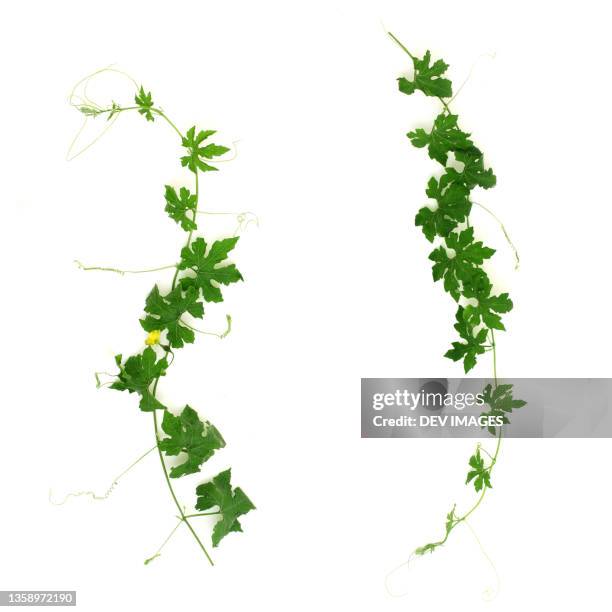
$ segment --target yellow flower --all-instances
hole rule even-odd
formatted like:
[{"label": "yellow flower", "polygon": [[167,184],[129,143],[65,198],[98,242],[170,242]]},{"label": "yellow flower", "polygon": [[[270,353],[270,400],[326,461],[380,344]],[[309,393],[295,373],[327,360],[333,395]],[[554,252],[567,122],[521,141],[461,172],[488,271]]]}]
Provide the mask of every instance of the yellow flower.
[{"label": "yellow flower", "polygon": [[160,330],[154,330],[150,332],[145,340],[145,344],[149,346],[154,345],[159,343],[161,332]]}]

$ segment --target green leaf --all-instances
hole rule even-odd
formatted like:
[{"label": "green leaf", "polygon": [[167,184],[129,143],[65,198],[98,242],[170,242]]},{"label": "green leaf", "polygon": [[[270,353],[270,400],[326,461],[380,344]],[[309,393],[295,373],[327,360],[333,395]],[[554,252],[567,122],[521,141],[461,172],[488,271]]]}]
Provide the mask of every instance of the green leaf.
[{"label": "green leaf", "polygon": [[165,296],[161,295],[156,284],[146,299],[145,312],[149,313],[146,318],[140,320],[141,325],[145,331],[150,332],[156,330],[162,331],[167,329],[167,340],[173,348],[181,348],[186,343],[194,343],[194,332],[181,322],[181,316],[187,313],[196,318],[202,318],[204,313],[203,303],[198,301],[199,291],[193,287],[187,288],[183,295],[183,289],[179,286]]},{"label": "green leaf", "polygon": [[476,299],[477,305],[471,304],[465,307],[464,317],[470,325],[475,326],[482,323],[491,329],[506,330],[498,313],[507,313],[513,308],[513,304],[507,292],[496,296],[491,295],[492,286],[488,277],[484,271],[479,270],[464,282],[462,292],[464,297]]},{"label": "green leaf", "polygon": [[160,440],[159,448],[169,456],[175,456],[181,453],[187,453],[187,459],[179,465],[172,467],[170,471],[170,478],[176,478],[200,471],[201,465],[211,457],[215,451],[225,446],[225,442],[216,428],[207,421],[202,422],[199,418],[197,412],[187,405],[178,417],[165,410],[161,428],[169,437]]},{"label": "green leaf", "polygon": [[231,469],[227,469],[216,476],[209,482],[199,485],[196,489],[197,498],[196,509],[202,511],[217,507],[221,515],[220,519],[214,526],[212,537],[213,546],[217,547],[222,538],[231,532],[240,532],[243,530],[237,518],[256,508],[240,487],[232,489],[231,482]]},{"label": "green leaf", "polygon": [[469,464],[472,469],[468,473],[466,480],[466,485],[473,480],[474,487],[477,493],[485,487],[492,488],[490,477],[490,466],[486,467],[483,459],[480,453],[480,448],[477,448],[476,453],[470,457]]},{"label": "green leaf", "polygon": [[457,150],[455,153],[455,160],[463,164],[463,168],[460,172],[452,168],[448,168],[447,172],[454,181],[462,183],[470,190],[477,186],[487,189],[494,187],[496,184],[496,177],[493,173],[492,169],[485,169],[483,154],[476,147],[466,150]]},{"label": "green leaf", "polygon": [[229,238],[214,242],[207,253],[207,244],[203,238],[199,237],[189,246],[182,249],[179,270],[190,270],[196,275],[181,278],[181,285],[185,288],[196,287],[201,289],[205,302],[219,302],[223,301],[222,293],[218,285],[228,285],[244,279],[235,265],[226,263],[227,255],[236,245],[238,237]]},{"label": "green leaf", "polygon": [[197,229],[197,225],[194,220],[197,206],[197,196],[193,194],[185,187],[181,187],[178,195],[172,186],[165,185],[165,197],[166,203],[165,210],[172,219],[181,226],[183,230],[190,232]]},{"label": "green leaf", "polygon": [[152,111],[154,103],[153,102],[151,92],[146,93],[141,85],[139,92],[135,95],[135,102],[138,107],[138,112],[142,115],[149,121],[154,121],[154,117],[151,111]]},{"label": "green leaf", "polygon": [[452,84],[450,80],[441,77],[446,72],[448,65],[441,59],[436,61],[430,65],[431,57],[430,51],[427,51],[421,60],[413,56],[414,74],[412,82],[404,77],[398,79],[399,90],[403,93],[409,95],[418,90],[422,91],[426,96],[430,96],[444,98],[452,97]]},{"label": "green leaf", "polygon": [[444,174],[440,179],[430,178],[426,191],[426,195],[431,198],[436,200],[439,208],[444,210],[446,215],[457,221],[464,221],[471,210],[471,204],[469,200],[469,189],[460,183],[454,182],[448,174]]},{"label": "green leaf", "polygon": [[471,203],[469,199],[469,191],[464,184],[453,182],[447,172],[438,180],[434,177],[430,178],[426,191],[427,196],[436,200],[437,205],[435,209],[424,207],[420,209],[415,218],[415,225],[420,226],[427,239],[431,242],[435,236],[447,237],[458,224],[466,219],[471,209]]},{"label": "green leaf", "polygon": [[474,242],[473,228],[468,228],[460,233],[452,232],[445,238],[446,247],[440,246],[429,255],[429,259],[434,262],[432,270],[434,282],[444,278],[444,290],[448,292],[458,302],[463,282],[469,282],[485,259],[489,259],[494,254],[495,250],[484,246],[482,242]]},{"label": "green leaf", "polygon": [[121,391],[126,390],[130,393],[135,392],[141,395],[140,409],[149,412],[158,409],[165,409],[165,406],[154,397],[150,390],[151,384],[158,378],[165,375],[168,364],[165,357],[159,360],[156,359],[156,352],[150,347],[146,347],[142,354],[135,355],[128,358],[123,366],[121,362],[121,355],[116,355],[115,360],[120,370],[117,381],[112,384],[110,388]]},{"label": "green leaf", "polygon": [[430,158],[435,160],[445,166],[448,159],[448,153],[465,150],[473,149],[473,143],[469,138],[470,134],[464,132],[458,128],[458,115],[447,114],[443,112],[436,117],[430,134],[421,128],[411,131],[407,135],[413,145],[418,148],[428,147],[428,153]]},{"label": "green leaf", "polygon": [[[488,417],[495,417],[501,420],[505,424],[511,424],[508,416],[513,410],[521,408],[528,403],[523,400],[514,399],[513,394],[513,384],[503,384],[493,387],[489,383],[484,389],[482,394],[484,402],[488,405],[490,409],[482,413],[481,416]],[[486,428],[493,435],[497,435],[497,427],[490,426]]]},{"label": "green leaf", "polygon": [[433,210],[428,207],[422,207],[415,216],[415,225],[422,228],[423,233],[429,242],[433,242],[434,236],[446,236],[457,226],[457,222],[449,218],[439,209]]},{"label": "green leaf", "polygon": [[227,147],[222,146],[211,143],[205,146],[201,146],[203,142],[217,132],[213,130],[200,131],[196,134],[194,125],[187,131],[186,135],[182,139],[182,146],[188,150],[188,154],[181,158],[181,165],[188,168],[195,173],[198,169],[203,172],[219,170],[217,168],[209,164],[204,161],[220,156],[229,151]]},{"label": "green leaf", "polygon": [[455,328],[464,342],[453,342],[450,350],[445,353],[445,357],[456,361],[463,360],[465,373],[471,370],[476,364],[478,355],[485,353],[484,343],[486,342],[488,331],[486,328],[476,331],[474,326],[465,319],[463,306],[459,306],[456,315],[456,321]]}]

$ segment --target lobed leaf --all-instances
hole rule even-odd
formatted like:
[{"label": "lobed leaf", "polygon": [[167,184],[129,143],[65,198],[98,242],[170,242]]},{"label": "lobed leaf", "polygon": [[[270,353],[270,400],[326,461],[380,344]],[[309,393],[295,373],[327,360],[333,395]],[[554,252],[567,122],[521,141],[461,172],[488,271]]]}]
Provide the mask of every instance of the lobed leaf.
[{"label": "lobed leaf", "polygon": [[[185,187],[181,187],[178,194],[172,186],[165,185],[165,193],[164,195],[166,202],[165,210],[174,221],[181,226],[183,230],[190,232],[197,229],[197,225],[195,222],[195,214],[197,207],[197,196],[193,194]],[[192,214],[189,217],[188,213]]]},{"label": "lobed leaf", "polygon": [[466,484],[470,483],[473,480],[474,487],[477,493],[484,488],[492,488],[490,477],[490,467],[485,466],[484,461],[480,453],[480,448],[478,448],[475,454],[470,457],[469,464],[472,469],[468,473],[466,480]]},{"label": "lobed leaf", "polygon": [[229,151],[227,147],[222,146],[211,143],[202,147],[203,142],[217,132],[214,130],[200,130],[196,135],[196,127],[192,126],[186,133],[185,137],[182,138],[182,144],[189,153],[181,158],[181,165],[188,168],[194,173],[199,170],[203,172],[212,171],[216,171],[219,169],[203,161],[219,156]]},{"label": "lobed leaf", "polygon": [[431,54],[429,49],[421,59],[414,57],[412,58],[414,69],[413,81],[401,76],[398,80],[399,90],[403,93],[410,95],[417,90],[421,91],[427,96],[446,98],[452,97],[452,82],[442,76],[446,71],[448,66],[444,61],[440,59],[431,64]]},{"label": "lobed leaf", "polygon": [[[493,387],[489,383],[483,390],[483,396],[484,402],[491,408],[487,411],[483,412],[481,416],[489,417],[496,417],[502,420],[503,424],[511,424],[508,416],[513,410],[518,409],[526,405],[527,401],[514,399],[513,394],[513,384],[503,384]],[[486,428],[493,435],[497,435],[497,427],[491,426]]]},{"label": "lobed leaf", "polygon": [[149,314],[140,321],[142,328],[148,332],[155,330],[166,330],[168,341],[173,348],[181,348],[186,343],[194,343],[194,331],[189,329],[180,319],[186,313],[196,318],[202,318],[204,313],[203,303],[198,301],[199,291],[193,287],[187,287],[185,291],[179,286],[164,296],[161,295],[156,284],[147,297],[144,310]]},{"label": "lobed leaf", "polygon": [[224,447],[225,443],[221,435],[215,427],[207,421],[202,422],[196,411],[186,405],[179,416],[175,416],[167,410],[164,413],[161,428],[169,437],[160,440],[158,447],[169,456],[175,456],[185,452],[188,456],[184,462],[170,469],[170,478],[176,478],[200,471],[201,465],[211,457],[215,451]]},{"label": "lobed leaf", "polygon": [[444,166],[448,163],[448,152],[466,151],[474,148],[473,142],[469,138],[470,134],[466,133],[459,129],[458,124],[458,116],[442,112],[436,117],[430,133],[421,128],[411,131],[407,135],[411,142],[415,147],[420,148],[427,146],[429,157],[437,161]]},{"label": "lobed leaf", "polygon": [[194,287],[201,291],[205,302],[220,302],[224,300],[219,285],[228,285],[244,279],[234,264],[230,264],[226,262],[229,253],[235,246],[239,238],[235,237],[215,241],[209,249],[204,238],[199,237],[189,245],[181,250],[181,260],[178,266],[180,270],[191,270],[196,276],[184,276],[181,280],[181,286],[187,289]]},{"label": "lobed leaf", "polygon": [[203,511],[218,507],[221,517],[214,527],[212,537],[213,546],[217,547],[222,538],[232,532],[241,532],[242,528],[238,518],[256,508],[240,487],[232,489],[231,482],[231,469],[227,469],[216,476],[209,482],[199,485],[196,489],[197,498],[196,509]]},{"label": "lobed leaf", "polygon": [[463,283],[469,283],[472,278],[478,271],[480,265],[494,254],[495,250],[484,246],[482,242],[474,242],[474,228],[468,228],[463,231],[450,233],[445,240],[446,247],[440,246],[429,254],[429,259],[434,262],[432,273],[434,282],[444,278],[444,289],[458,302]]},{"label": "lobed leaf", "polygon": [[152,383],[157,379],[165,375],[168,363],[165,357],[157,360],[155,350],[148,346],[141,354],[131,356],[122,365],[122,355],[116,355],[115,360],[120,370],[116,381],[109,388],[121,391],[126,390],[130,393],[136,392],[141,396],[140,409],[147,412],[159,409],[165,409],[165,406],[154,397],[150,389]]},{"label": "lobed leaf", "polygon": [[146,93],[141,85],[139,90],[135,96],[135,102],[138,107],[138,112],[142,115],[149,121],[154,121],[154,117],[152,111],[154,104],[152,98],[151,92]]}]

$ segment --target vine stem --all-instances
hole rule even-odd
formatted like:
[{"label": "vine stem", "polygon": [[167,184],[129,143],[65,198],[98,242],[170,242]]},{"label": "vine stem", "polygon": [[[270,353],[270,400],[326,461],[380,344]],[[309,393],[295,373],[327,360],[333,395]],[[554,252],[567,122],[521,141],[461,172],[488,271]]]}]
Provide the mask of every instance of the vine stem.
[{"label": "vine stem", "polygon": [[491,328],[491,342],[493,354],[493,368],[494,378],[495,388],[498,384],[497,369],[497,355],[495,339],[494,332]]},{"label": "vine stem", "polygon": [[163,549],[172,537],[179,527],[182,521],[182,519],[178,521],[178,522],[157,550],[155,554],[145,560],[144,564],[147,565],[155,559],[160,556]]},{"label": "vine stem", "polygon": [[515,266],[515,270],[518,270],[520,265],[520,258],[516,247],[512,241],[504,225],[500,219],[487,207],[477,202],[472,201],[472,203],[478,206],[490,215],[499,225],[509,245],[513,251],[516,262]]},{"label": "vine stem", "polygon": [[206,516],[212,516],[221,514],[221,512],[219,511],[214,511],[216,512],[202,513],[197,513],[193,514],[185,515],[185,518],[192,518]]},{"label": "vine stem", "polygon": [[95,266],[87,266],[78,260],[74,260],[80,270],[87,271],[102,271],[113,272],[121,275],[130,274],[140,274],[161,271],[175,268],[177,264],[171,264],[155,268],[134,270],[125,270],[111,267]]},{"label": "vine stem", "polygon": [[[154,431],[157,444],[158,453],[162,467],[163,473],[172,498],[179,512],[181,519],[185,524],[204,553],[211,566],[215,565],[207,550],[192,526],[178,501],[168,474],[167,467],[161,449],[159,448],[158,427],[156,411],[153,411]],[[193,214],[193,220],[195,223],[199,199],[199,188],[198,171],[196,167],[194,171],[195,177],[195,191],[196,205]],[[182,140],[183,135],[173,122],[159,109],[153,109],[159,116],[166,120],[168,124],[172,127]],[[176,283],[179,271],[179,264],[177,264],[172,282],[172,289],[176,288]],[[190,245],[193,234],[193,229],[189,233],[185,248]],[[153,397],[156,394],[159,377],[155,381],[153,388]]]},{"label": "vine stem", "polygon": [[[188,515],[185,514],[177,498],[170,480],[166,464],[161,449],[159,448],[158,425],[156,412],[154,409],[153,413],[154,431],[157,442],[157,449],[165,479],[172,498],[179,512],[181,521],[185,523],[205,555],[212,567],[214,563],[208,552],[197,534],[188,520]],[[155,396],[156,389],[159,378],[154,383],[153,395]]]},{"label": "vine stem", "polygon": [[[158,427],[156,411],[153,411],[154,430],[160,461],[166,482],[172,498],[179,512],[181,519],[185,524],[204,553],[211,566],[215,565],[207,550],[189,521],[177,498],[168,474],[168,470],[161,449],[159,448]],[[197,166],[194,171],[195,177],[195,206],[192,219],[195,223],[198,208],[199,198],[199,182]],[[158,115],[164,119],[173,129],[182,141],[184,137],[182,133],[177,127],[165,114],[161,109],[151,109]],[[175,267],[175,271],[172,282],[172,289],[175,288],[179,270],[178,262]],[[185,247],[189,246],[191,242],[194,230],[190,230]],[[155,381],[153,388],[153,397],[156,394],[159,377]]]},{"label": "vine stem", "polygon": [[118,484],[120,479],[124,476],[150,454],[157,446],[153,446],[134,461],[118,475],[113,479],[111,485],[103,495],[98,495],[93,491],[81,491],[68,493],[60,503],[53,500],[53,495],[51,489],[49,492],[49,501],[54,505],[59,506],[65,504],[69,498],[73,497],[88,496],[97,501],[107,500]]},{"label": "vine stem", "polygon": [[225,331],[220,333],[216,332],[205,331],[194,327],[187,322],[180,318],[181,323],[193,331],[204,335],[208,335],[223,339],[228,336],[231,331],[232,327],[232,320],[231,315],[227,314],[226,317],[226,322],[227,322]]}]

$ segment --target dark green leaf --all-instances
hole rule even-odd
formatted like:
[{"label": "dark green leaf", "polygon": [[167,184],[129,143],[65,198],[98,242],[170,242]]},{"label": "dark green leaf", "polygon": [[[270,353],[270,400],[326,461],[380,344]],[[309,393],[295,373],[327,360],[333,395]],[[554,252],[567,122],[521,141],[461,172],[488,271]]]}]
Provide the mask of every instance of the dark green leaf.
[{"label": "dark green leaf", "polygon": [[485,169],[483,155],[476,147],[466,150],[457,150],[455,153],[455,160],[463,164],[463,169],[458,171],[453,168],[448,168],[447,172],[451,177],[453,181],[462,183],[470,190],[477,186],[487,189],[496,186],[496,177],[493,173],[492,169]]},{"label": "dark green leaf", "polygon": [[211,423],[201,421],[196,411],[186,405],[180,415],[176,416],[165,410],[161,428],[169,437],[160,440],[159,448],[171,457],[185,452],[187,456],[185,461],[179,465],[171,468],[170,473],[170,478],[177,478],[181,476],[198,472],[202,464],[210,458],[216,450],[224,447],[225,443],[220,433]]},{"label": "dark green leaf", "polygon": [[145,310],[148,314],[146,318],[140,320],[141,325],[145,331],[150,332],[154,330],[167,330],[167,340],[173,348],[180,348],[186,343],[194,343],[194,332],[181,322],[181,316],[187,313],[196,318],[202,318],[204,313],[203,304],[198,301],[199,291],[193,287],[188,287],[184,293],[180,285],[165,296],[161,295],[156,284],[146,299]]},{"label": "dark green leaf", "polygon": [[424,207],[420,209],[415,218],[415,226],[421,226],[425,237],[431,242],[435,236],[446,237],[459,223],[465,220],[471,209],[471,203],[469,199],[469,190],[461,183],[453,183],[448,174],[444,174],[439,180],[433,177],[429,179],[426,195],[436,201],[437,205],[435,209]]},{"label": "dark green leaf", "polygon": [[413,57],[414,73],[412,82],[402,76],[398,80],[399,90],[404,93],[409,95],[418,90],[422,91],[425,95],[430,96],[444,98],[452,97],[452,85],[450,80],[442,77],[448,66],[442,59],[436,61],[430,65],[431,59],[431,54],[428,50],[422,59]]},{"label": "dark green leaf", "polygon": [[140,409],[144,411],[152,411],[156,409],[162,409],[166,407],[154,397],[150,390],[151,384],[158,378],[165,375],[168,364],[165,357],[157,361],[154,349],[147,347],[142,354],[135,355],[128,358],[123,366],[121,362],[121,355],[116,355],[115,360],[120,370],[117,381],[112,384],[110,388],[121,391],[126,390],[131,393],[135,392],[141,395]]},{"label": "dark green leaf", "polygon": [[440,246],[429,255],[429,259],[434,262],[432,270],[434,282],[444,278],[444,289],[451,294],[454,299],[458,301],[463,282],[468,282],[476,272],[480,264],[494,254],[496,250],[483,246],[483,242],[473,242],[473,228],[468,228],[460,233],[452,232],[446,237],[446,247]]},{"label": "dark green leaf", "polygon": [[239,237],[229,238],[214,242],[207,253],[207,244],[203,238],[199,237],[188,247],[184,247],[181,252],[180,270],[190,270],[196,275],[181,278],[181,285],[186,288],[195,287],[201,289],[204,299],[209,302],[219,302],[223,301],[222,293],[218,285],[228,285],[244,279],[234,264],[228,264],[226,260],[229,252],[235,247]]},{"label": "dark green leaf", "polygon": [[242,530],[238,517],[256,508],[240,487],[232,489],[231,482],[231,468],[220,473],[209,482],[198,486],[196,490],[197,497],[196,510],[205,511],[217,507],[220,512],[221,517],[214,527],[212,537],[213,546],[217,547],[221,539],[231,532],[241,532]]},{"label": "dark green leaf", "polygon": [[463,360],[465,374],[469,371],[476,365],[477,355],[483,354],[485,351],[484,343],[486,342],[488,331],[486,328],[476,331],[474,326],[470,325],[465,319],[463,306],[459,306],[456,315],[456,321],[455,328],[464,342],[452,342],[453,348],[446,352],[445,357],[449,358],[455,361]]},{"label": "dark green leaf", "polygon": [[473,143],[469,138],[470,134],[465,133],[458,128],[458,115],[447,114],[442,112],[435,120],[430,134],[421,128],[411,131],[407,135],[414,146],[420,148],[428,146],[428,152],[430,157],[445,166],[447,162],[449,152],[468,150],[473,148]]},{"label": "dark green leaf", "polygon": [[506,292],[497,296],[491,296],[492,285],[485,272],[481,270],[479,270],[463,283],[462,293],[464,297],[476,299],[478,304],[471,304],[465,307],[464,318],[468,321],[470,325],[475,326],[482,323],[491,329],[506,330],[498,313],[508,313],[514,305]]}]

